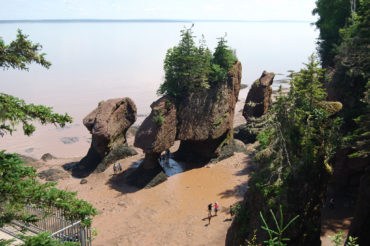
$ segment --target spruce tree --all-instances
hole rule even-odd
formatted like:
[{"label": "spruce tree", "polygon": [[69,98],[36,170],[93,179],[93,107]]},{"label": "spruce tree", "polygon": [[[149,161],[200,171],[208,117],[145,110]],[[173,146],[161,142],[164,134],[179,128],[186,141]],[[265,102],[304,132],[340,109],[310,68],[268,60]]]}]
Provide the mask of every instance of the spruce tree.
[{"label": "spruce tree", "polygon": [[[37,175],[35,169],[31,167],[26,167],[25,164],[17,154],[7,153],[1,149],[0,157],[0,227],[17,220],[27,223],[35,222],[41,218],[26,212],[25,207],[30,206],[48,211],[51,208],[58,208],[64,211],[64,217],[71,220],[81,220],[84,225],[91,225],[91,217],[97,214],[96,210],[90,203],[76,198],[77,193],[60,190],[55,187],[56,183],[41,183],[36,179]],[[72,118],[66,114],[62,115],[54,113],[51,108],[40,105],[27,104],[22,100],[13,96],[2,93],[0,93],[0,136],[14,131],[19,123],[23,125],[24,134],[30,135],[36,130],[31,121],[39,120],[42,124],[51,123],[59,125],[63,127],[67,122],[72,122]],[[13,69],[28,70],[28,65],[34,62],[47,68],[52,64],[44,58],[45,54],[39,53],[41,45],[33,43],[18,29],[17,39],[6,45],[0,37],[0,67],[4,69]],[[48,235],[43,234],[33,238],[29,238],[25,241],[27,245],[71,245],[71,243],[62,243],[48,238]],[[0,241],[1,245],[7,245],[9,242]]]}]

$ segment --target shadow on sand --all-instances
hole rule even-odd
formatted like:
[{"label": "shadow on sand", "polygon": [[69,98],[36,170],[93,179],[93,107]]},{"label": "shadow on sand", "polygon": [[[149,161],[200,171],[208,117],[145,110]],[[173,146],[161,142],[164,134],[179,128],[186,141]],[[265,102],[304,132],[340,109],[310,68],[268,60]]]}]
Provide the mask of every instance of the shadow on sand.
[{"label": "shadow on sand", "polygon": [[[231,189],[226,190],[218,194],[222,198],[236,197],[237,198],[243,198],[248,186],[248,181],[242,183],[235,186]],[[253,160],[253,156],[252,155],[248,155],[244,158],[243,162],[244,168],[236,173],[235,175],[237,176],[241,176],[248,175],[256,169],[256,166]]]},{"label": "shadow on sand", "polygon": [[121,173],[114,175],[109,179],[107,183],[111,188],[116,190],[122,193],[128,193],[135,192],[143,188],[149,188],[153,187],[158,184],[165,181],[168,177],[172,176],[198,166],[196,165],[190,165],[180,162],[178,162],[171,158],[167,160],[160,161],[160,167],[149,170],[143,170],[143,167],[140,165],[143,161],[143,159],[132,163],[129,167]]},{"label": "shadow on sand", "polygon": [[[322,237],[327,231],[339,232],[340,231],[348,231],[353,217],[355,206],[355,199],[353,196],[346,194],[343,190],[336,191],[329,186],[327,194],[327,200],[324,207],[321,212],[322,212],[322,222],[321,233]],[[329,201],[332,197],[335,200],[334,207],[329,207]]]}]

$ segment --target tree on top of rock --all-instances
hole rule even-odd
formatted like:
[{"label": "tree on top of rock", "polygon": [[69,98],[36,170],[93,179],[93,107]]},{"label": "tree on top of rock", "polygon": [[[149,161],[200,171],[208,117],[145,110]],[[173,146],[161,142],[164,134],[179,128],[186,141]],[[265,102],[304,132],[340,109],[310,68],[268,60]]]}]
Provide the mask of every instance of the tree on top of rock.
[{"label": "tree on top of rock", "polygon": [[212,64],[212,69],[211,78],[212,82],[216,82],[225,80],[227,77],[227,72],[231,69],[233,64],[237,63],[237,58],[234,52],[226,45],[227,41],[224,37],[221,37],[216,48],[211,62]]},{"label": "tree on top of rock", "polygon": [[178,45],[168,49],[164,62],[165,80],[161,85],[158,91],[158,94],[163,95],[168,95],[177,98],[199,90],[205,90],[211,87],[213,82],[226,80],[227,72],[237,60],[237,59],[232,50],[229,49],[226,45],[226,40],[221,38],[214,54],[212,54],[206,45],[204,38],[200,41],[199,47],[195,45],[192,27],[181,31],[181,39]]},{"label": "tree on top of rock", "polygon": [[164,61],[165,81],[160,87],[158,91],[159,94],[164,94],[176,97],[186,93],[194,91],[196,88],[205,89],[209,88],[208,77],[210,70],[210,66],[211,54],[208,48],[205,46],[203,41],[201,42],[199,47],[196,46],[193,39],[194,38],[192,28],[181,30],[181,36],[182,38],[178,46],[175,46],[167,51],[166,57]]}]

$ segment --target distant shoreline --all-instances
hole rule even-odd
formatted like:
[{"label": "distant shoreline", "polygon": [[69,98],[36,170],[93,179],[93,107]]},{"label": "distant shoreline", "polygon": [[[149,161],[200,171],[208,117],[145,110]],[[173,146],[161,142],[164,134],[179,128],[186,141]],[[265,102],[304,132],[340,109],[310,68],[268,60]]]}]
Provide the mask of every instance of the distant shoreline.
[{"label": "distant shoreline", "polygon": [[243,23],[310,23],[313,21],[303,20],[227,20],[217,19],[201,20],[197,19],[193,20],[187,19],[26,19],[24,20],[0,20],[0,24],[24,23],[183,23],[216,22],[220,22]]}]

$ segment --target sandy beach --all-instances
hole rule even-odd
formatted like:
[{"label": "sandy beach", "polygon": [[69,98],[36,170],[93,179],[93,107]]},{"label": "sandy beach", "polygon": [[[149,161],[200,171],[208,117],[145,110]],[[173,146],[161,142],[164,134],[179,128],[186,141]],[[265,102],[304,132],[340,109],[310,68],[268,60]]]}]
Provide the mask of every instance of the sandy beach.
[{"label": "sandy beach", "polygon": [[[94,245],[220,245],[224,245],[227,230],[231,222],[229,211],[229,206],[241,200],[244,194],[248,178],[247,169],[251,162],[245,154],[239,153],[232,157],[219,163],[192,170],[172,176],[165,182],[153,188],[140,190],[123,184],[120,180],[120,175],[114,175],[111,167],[101,174],[93,174],[88,177],[86,184],[81,185],[79,179],[67,178],[59,181],[58,187],[71,191],[77,191],[79,197],[90,202],[98,209],[99,213],[94,219],[93,226],[97,230],[98,234],[94,241]],[[210,225],[207,219],[207,204],[217,202],[220,206],[220,210],[217,216],[212,217]],[[60,169],[60,164],[75,161],[75,159],[59,159],[50,161],[47,166],[43,166],[40,170],[52,167]],[[124,170],[143,157],[142,154],[121,161]]]}]

